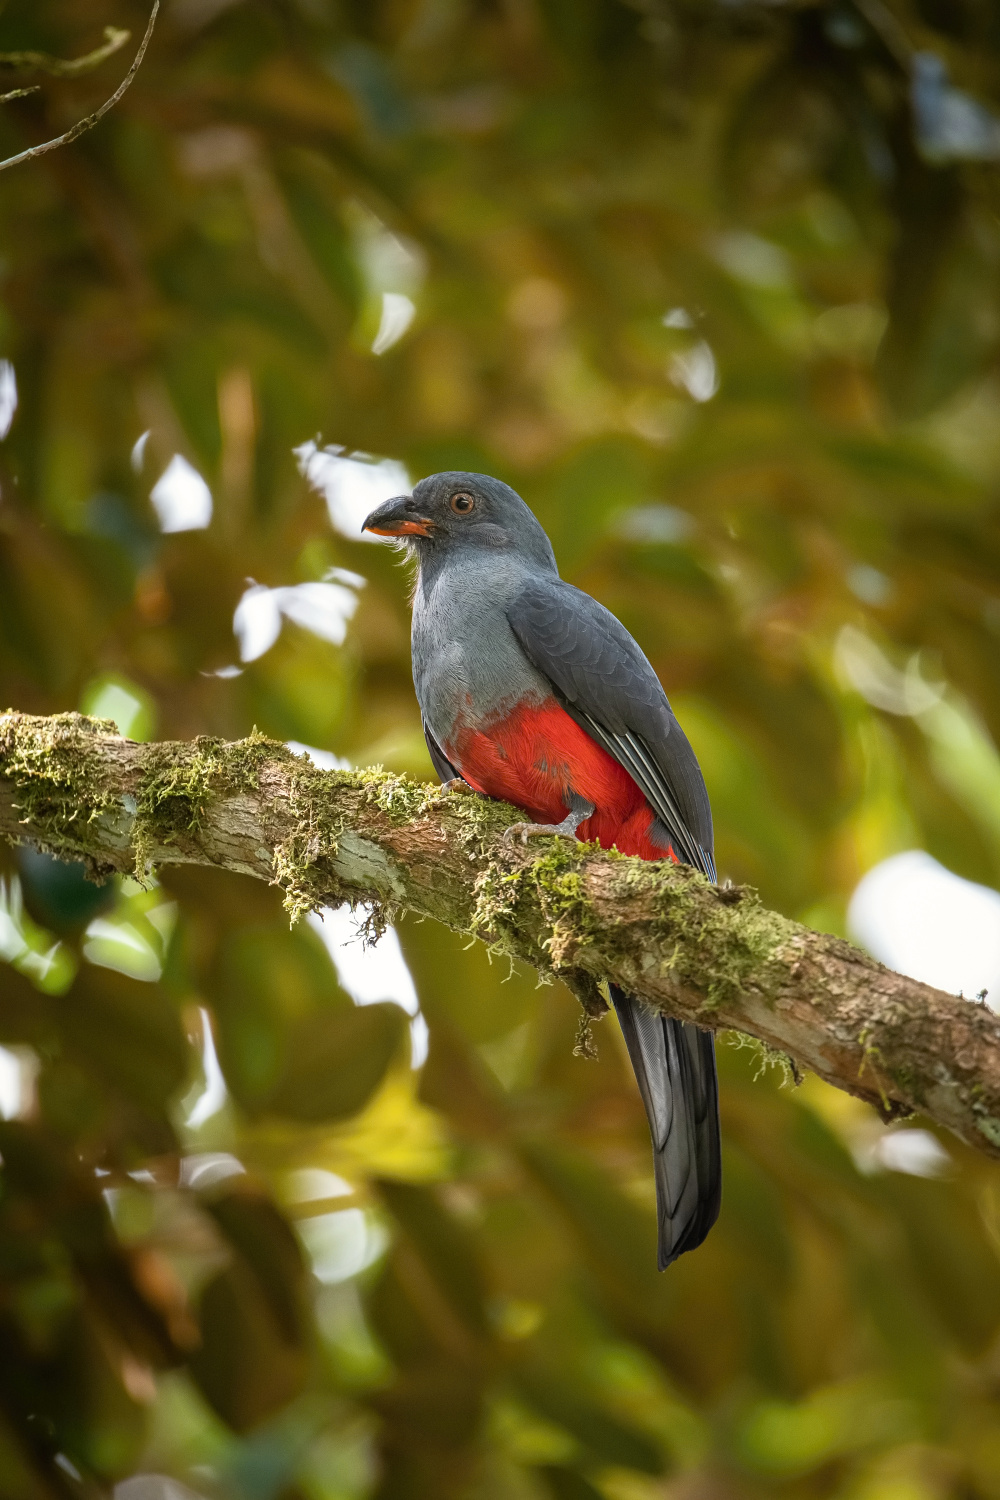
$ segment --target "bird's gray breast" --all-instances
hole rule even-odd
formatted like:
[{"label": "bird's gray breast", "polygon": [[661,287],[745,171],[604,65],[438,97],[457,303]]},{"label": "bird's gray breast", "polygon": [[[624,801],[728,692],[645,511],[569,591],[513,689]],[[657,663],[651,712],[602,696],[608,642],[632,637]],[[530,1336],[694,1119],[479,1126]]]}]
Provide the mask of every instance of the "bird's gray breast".
[{"label": "bird's gray breast", "polygon": [[506,607],[524,586],[523,571],[498,559],[487,566],[481,558],[458,559],[431,578],[421,577],[415,594],[412,630],[412,658],[414,682],[423,717],[440,744],[446,747],[459,723],[479,724],[503,716],[504,710],[527,697],[539,701],[551,695],[551,686],[526,659],[508,623]]}]

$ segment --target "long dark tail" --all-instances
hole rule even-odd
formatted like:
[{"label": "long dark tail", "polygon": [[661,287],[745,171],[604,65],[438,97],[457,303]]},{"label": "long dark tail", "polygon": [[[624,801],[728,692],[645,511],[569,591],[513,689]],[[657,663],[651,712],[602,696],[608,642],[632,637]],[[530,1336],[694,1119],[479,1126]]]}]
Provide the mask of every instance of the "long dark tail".
[{"label": "long dark tail", "polygon": [[718,1216],[721,1199],[721,1167],[717,1073],[713,1035],[695,1026],[653,1012],[612,984],[610,990],[644,1105],[652,1138],[658,1217],[658,1263],[660,1271],[702,1242]]}]

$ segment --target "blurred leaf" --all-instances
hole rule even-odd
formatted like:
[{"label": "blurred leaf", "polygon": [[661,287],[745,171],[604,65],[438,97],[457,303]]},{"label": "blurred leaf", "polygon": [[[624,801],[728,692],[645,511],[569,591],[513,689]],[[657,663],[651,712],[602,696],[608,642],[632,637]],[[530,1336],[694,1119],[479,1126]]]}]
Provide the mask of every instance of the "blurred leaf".
[{"label": "blurred leaf", "polygon": [[411,1184],[383,1180],[379,1185],[380,1195],[420,1258],[435,1283],[438,1294],[447,1301],[473,1334],[481,1336],[486,1332],[483,1277],[470,1238],[453,1216],[446,1212],[431,1191]]},{"label": "blurred leaf", "polygon": [[995,1249],[986,1238],[982,1219],[975,1205],[962,1194],[951,1192],[942,1184],[894,1175],[884,1185],[882,1199],[897,1215],[907,1230],[911,1255],[926,1296],[954,1339],[973,1357],[984,1349],[1000,1316],[1000,1292]]},{"label": "blurred leaf", "polygon": [[[0,1402],[20,1435],[22,1450],[36,1455],[48,1478],[38,1480],[40,1494],[63,1494],[57,1470],[48,1468],[61,1449],[83,1472],[106,1479],[120,1477],[135,1459],[142,1436],[142,1416],[123,1382],[123,1365],[173,1364],[180,1355],[167,1320],[140,1287],[133,1263],[116,1241],[97,1183],[66,1149],[34,1127],[15,1122],[0,1123],[0,1150],[3,1160],[3,1195],[0,1199],[0,1278],[6,1293],[0,1315]],[[16,1458],[11,1454],[12,1480],[20,1483]]]},{"label": "blurred leaf", "polygon": [[73,1052],[112,1086],[140,1106],[163,1105],[180,1087],[186,1075],[188,1062],[187,1046],[176,1009],[160,987],[133,980],[124,975],[84,965],[69,993],[59,999],[58,1018]]},{"label": "blurred leaf", "polygon": [[304,1306],[305,1270],[295,1237],[272,1204],[263,1197],[240,1191],[224,1194],[207,1205],[233,1251],[232,1262],[209,1282],[202,1295],[200,1307],[201,1345],[191,1358],[192,1374],[213,1408],[236,1430],[245,1431],[284,1406],[302,1387],[307,1374],[308,1326]]},{"label": "blurred leaf", "polygon": [[552,1465],[539,1468],[535,1471],[546,1486],[547,1492],[556,1500],[601,1500],[601,1492],[582,1475],[573,1470]]},{"label": "blurred leaf", "polygon": [[83,864],[61,862],[28,846],[23,846],[17,852],[26,905],[37,921],[61,934],[78,932],[113,902],[116,893],[112,884],[100,886],[86,879]]},{"label": "blurred leaf", "polygon": [[599,1461],[649,1474],[661,1474],[665,1467],[662,1452],[646,1435],[616,1418],[587,1399],[566,1380],[561,1379],[550,1370],[521,1368],[516,1375],[517,1388],[528,1403],[549,1420],[566,1429]]},{"label": "blurred leaf", "polygon": [[787,1287],[793,1269],[793,1251],[783,1205],[775,1184],[736,1145],[727,1145],[724,1155],[726,1186],[725,1210],[727,1218],[737,1225],[742,1255],[752,1264],[754,1275],[777,1290]]},{"label": "blurred leaf", "polygon": [[4,1414],[0,1412],[0,1483],[3,1487],[3,1493],[13,1500],[51,1500],[55,1496],[66,1492],[57,1475],[45,1475],[42,1471],[42,1465],[32,1461],[34,1457],[29,1446],[18,1438]]},{"label": "blurred leaf", "polygon": [[371,1405],[383,1417],[382,1460],[383,1474],[377,1494],[388,1497],[432,1494],[446,1496],[459,1495],[470,1466],[466,1453],[479,1425],[481,1393],[478,1382],[470,1378],[467,1371],[430,1362],[407,1370],[390,1389],[370,1397]]},{"label": "blurred leaf", "polygon": [[245,1431],[283,1407],[301,1389],[307,1375],[304,1354],[284,1341],[254,1275],[245,1264],[239,1261],[214,1277],[203,1292],[200,1307],[202,1346],[190,1359],[191,1373],[213,1409],[236,1431]]},{"label": "blurred leaf", "polygon": [[527,1167],[566,1216],[590,1262],[591,1269],[614,1304],[619,1304],[629,1318],[634,1316],[653,1329],[663,1325],[674,1299],[670,1282],[657,1274],[655,1253],[650,1255],[650,1245],[655,1246],[655,1219],[630,1202],[590,1158],[560,1143],[537,1140],[520,1142],[519,1152]]},{"label": "blurred leaf", "polygon": [[[12,1229],[30,1204],[63,1246],[67,1260],[57,1255],[51,1263],[58,1276],[69,1264],[109,1325],[143,1360],[162,1365],[172,1362],[177,1352],[171,1331],[156,1305],[142,1295],[134,1264],[116,1242],[106,1207],[95,1180],[87,1177],[61,1144],[18,1122],[0,1122],[0,1148],[4,1163],[6,1194],[2,1208]],[[52,1283],[53,1300],[44,1295],[38,1306],[44,1317],[50,1310],[58,1319],[76,1299]],[[45,1251],[37,1260],[39,1270],[47,1264]]]},{"label": "blurred leaf", "polygon": [[425,1102],[453,1119],[468,1133],[489,1137],[503,1132],[505,1124],[503,1102],[496,1084],[456,1028],[445,1020],[434,1019],[430,1034],[428,1057],[421,1074],[420,1095]]},{"label": "blurred leaf", "polygon": [[289,1118],[310,1122],[348,1118],[362,1109],[378,1087],[392,1059],[399,1050],[406,1023],[405,1013],[395,1004],[381,1004],[329,1014],[299,1027],[291,1042],[289,1056],[281,1081],[269,1100],[269,1107]]},{"label": "blurred leaf", "polygon": [[[277,1089],[289,1065],[295,1029],[300,1025],[331,1021],[330,1011],[353,1015],[348,997],[341,991],[329,959],[319,939],[304,925],[290,932],[280,917],[272,927],[249,927],[224,934],[206,978],[218,1026],[218,1054],[230,1089],[245,1108],[259,1110]],[[350,1021],[343,1032],[345,1042],[350,1033]]]}]

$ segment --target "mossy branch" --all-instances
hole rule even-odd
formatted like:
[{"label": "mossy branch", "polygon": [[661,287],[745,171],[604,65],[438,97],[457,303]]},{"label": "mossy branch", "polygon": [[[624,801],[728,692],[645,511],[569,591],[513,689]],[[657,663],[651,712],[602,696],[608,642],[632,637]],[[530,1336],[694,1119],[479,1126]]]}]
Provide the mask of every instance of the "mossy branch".
[{"label": "mossy branch", "polygon": [[12,712],[0,717],[0,837],[86,862],[94,878],[172,863],[195,863],[243,873],[282,886],[293,921],[303,911],[345,901],[371,903],[376,927],[404,908],[428,916],[567,981],[591,1015],[601,1011],[600,981],[616,981],[654,1007],[712,1029],[737,1029],[893,1117],[919,1111],[991,1155],[1000,1156],[1000,1021],[989,1009],[893,973],[842,940],[818,934],[765,909],[750,889],[715,887],[693,870],[668,863],[647,863],[560,839],[511,848],[500,835],[519,816],[513,808],[472,795],[447,794],[380,770],[328,773],[256,733],[247,740],[139,745],[118,737],[112,724],[71,714],[37,719]]}]

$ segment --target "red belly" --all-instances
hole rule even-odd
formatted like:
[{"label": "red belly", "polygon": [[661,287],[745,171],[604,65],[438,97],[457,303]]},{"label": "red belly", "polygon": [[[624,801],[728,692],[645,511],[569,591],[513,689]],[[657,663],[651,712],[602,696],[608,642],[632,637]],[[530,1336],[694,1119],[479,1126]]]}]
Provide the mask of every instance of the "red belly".
[{"label": "red belly", "polygon": [[649,835],[655,817],[642,792],[621,765],[582,730],[553,698],[539,704],[522,705],[496,722],[475,726],[460,723],[445,747],[448,758],[475,790],[522,808],[534,823],[560,823],[569,811],[568,794],[572,792],[595,805],[595,812],[579,829],[577,837],[647,859],[677,858],[671,848],[651,842]]}]

